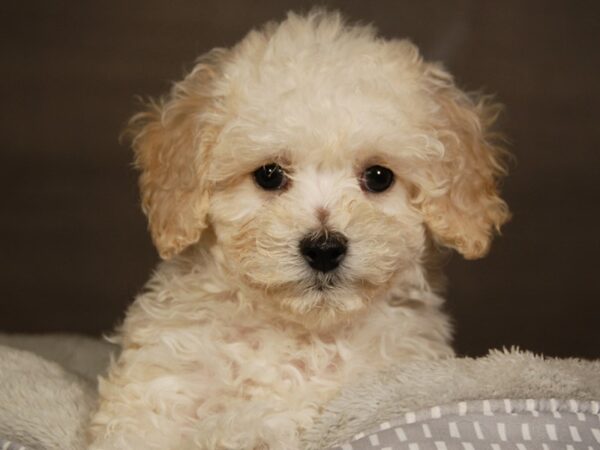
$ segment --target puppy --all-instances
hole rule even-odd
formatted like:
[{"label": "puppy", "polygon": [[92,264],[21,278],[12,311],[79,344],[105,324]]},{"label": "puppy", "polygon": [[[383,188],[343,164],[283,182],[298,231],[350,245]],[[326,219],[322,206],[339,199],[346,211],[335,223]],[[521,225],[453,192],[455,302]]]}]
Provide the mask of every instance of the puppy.
[{"label": "puppy", "polygon": [[508,218],[507,206],[498,196],[497,180],[504,174],[503,153],[488,133],[498,108],[459,90],[443,67],[423,61],[414,45],[405,40],[382,40],[371,27],[345,25],[338,14],[315,11],[304,17],[290,13],[285,21],[251,32],[232,49],[216,49],[201,57],[193,69],[165,98],[154,102],[132,119],[130,128],[140,180],[143,207],[156,248],[164,260],[131,307],[118,334],[123,352],[99,385],[100,405],[91,425],[91,449],[256,449],[289,450],[299,448],[301,432],[310,427],[319,410],[343,385],[392,362],[451,357],[449,321],[441,310],[442,278],[435,262],[443,248],[452,248],[471,260],[486,255],[493,235]]}]

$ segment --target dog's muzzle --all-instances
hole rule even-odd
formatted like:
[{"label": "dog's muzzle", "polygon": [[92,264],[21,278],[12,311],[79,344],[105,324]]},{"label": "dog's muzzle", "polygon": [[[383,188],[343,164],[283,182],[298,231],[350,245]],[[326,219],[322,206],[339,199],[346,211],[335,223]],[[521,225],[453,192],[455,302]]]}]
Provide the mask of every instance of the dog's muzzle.
[{"label": "dog's muzzle", "polygon": [[340,233],[334,232],[314,235],[304,238],[300,243],[300,252],[311,268],[317,271],[324,273],[329,272],[337,268],[346,256],[348,245],[348,241],[346,237]]}]

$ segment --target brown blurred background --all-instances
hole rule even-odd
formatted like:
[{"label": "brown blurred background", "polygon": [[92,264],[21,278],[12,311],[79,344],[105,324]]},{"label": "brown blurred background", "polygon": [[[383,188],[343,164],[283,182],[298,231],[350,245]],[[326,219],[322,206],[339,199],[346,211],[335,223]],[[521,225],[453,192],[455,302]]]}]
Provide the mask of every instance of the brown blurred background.
[{"label": "brown blurred background", "polygon": [[[307,10],[314,3],[283,0],[205,2],[148,0],[88,2],[57,1],[1,2],[0,97],[2,107],[0,161],[0,218],[0,330],[26,332],[68,331],[95,334],[108,331],[116,324],[157,261],[140,210],[130,152],[118,143],[118,136],[129,116],[136,110],[135,95],[160,95],[191,66],[195,57],[213,47],[233,45],[251,28],[271,19],[280,19],[288,9]],[[502,124],[517,160],[503,191],[515,215],[487,259],[468,263],[455,256],[448,268],[450,279],[448,306],[457,323],[456,347],[461,354],[481,355],[489,348],[514,345],[555,356],[600,357],[600,234],[598,224],[600,217],[600,2],[452,1],[332,1],[319,3],[343,11],[350,19],[374,23],[386,37],[410,37],[429,59],[442,60],[463,87],[495,93],[506,109]]]}]

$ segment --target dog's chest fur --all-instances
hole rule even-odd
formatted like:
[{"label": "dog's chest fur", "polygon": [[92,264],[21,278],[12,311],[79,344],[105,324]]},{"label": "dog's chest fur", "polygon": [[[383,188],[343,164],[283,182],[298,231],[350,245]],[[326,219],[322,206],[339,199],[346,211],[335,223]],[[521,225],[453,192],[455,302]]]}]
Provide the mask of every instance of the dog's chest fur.
[{"label": "dog's chest fur", "polygon": [[123,349],[122,361],[127,361],[128,367],[116,367],[112,379],[119,379],[121,369],[127,370],[128,385],[123,388],[145,390],[144,402],[160,409],[162,419],[179,423],[184,433],[187,425],[191,435],[198,432],[197,426],[210,427],[211,420],[221,415],[237,416],[222,420],[276,415],[284,411],[286,415],[293,414],[295,420],[308,426],[320,407],[344,384],[366,371],[372,371],[394,360],[426,359],[450,355],[447,320],[435,304],[429,304],[425,301],[392,307],[385,304],[373,304],[357,321],[327,332],[310,332],[302,327],[287,323],[255,307],[238,292],[223,289],[210,272],[197,265],[181,264],[176,261],[162,266],[133,305],[121,330]]}]

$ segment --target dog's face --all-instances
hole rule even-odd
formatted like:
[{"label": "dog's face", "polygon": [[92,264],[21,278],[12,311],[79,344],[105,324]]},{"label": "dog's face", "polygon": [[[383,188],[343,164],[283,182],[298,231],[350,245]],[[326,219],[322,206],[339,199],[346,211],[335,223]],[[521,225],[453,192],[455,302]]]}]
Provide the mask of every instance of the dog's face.
[{"label": "dog's face", "polygon": [[200,61],[192,73],[175,87],[170,97],[133,120],[134,147],[141,170],[142,195],[154,240],[162,256],[170,257],[199,240],[201,232],[209,226],[216,236],[213,252],[238,286],[291,319],[322,327],[364,309],[372,299],[390,292],[401,282],[425,284],[423,264],[430,234],[437,243],[454,248],[470,259],[486,253],[492,234],[509,216],[505,205],[497,195],[496,179],[502,172],[499,150],[490,143],[486,131],[495,116],[495,109],[468,97],[453,85],[451,77],[440,68],[422,61],[413,45],[405,41],[376,41],[370,28],[344,28],[336,15],[317,14],[307,18],[291,15],[284,23],[251,34],[232,50],[213,52]]}]

